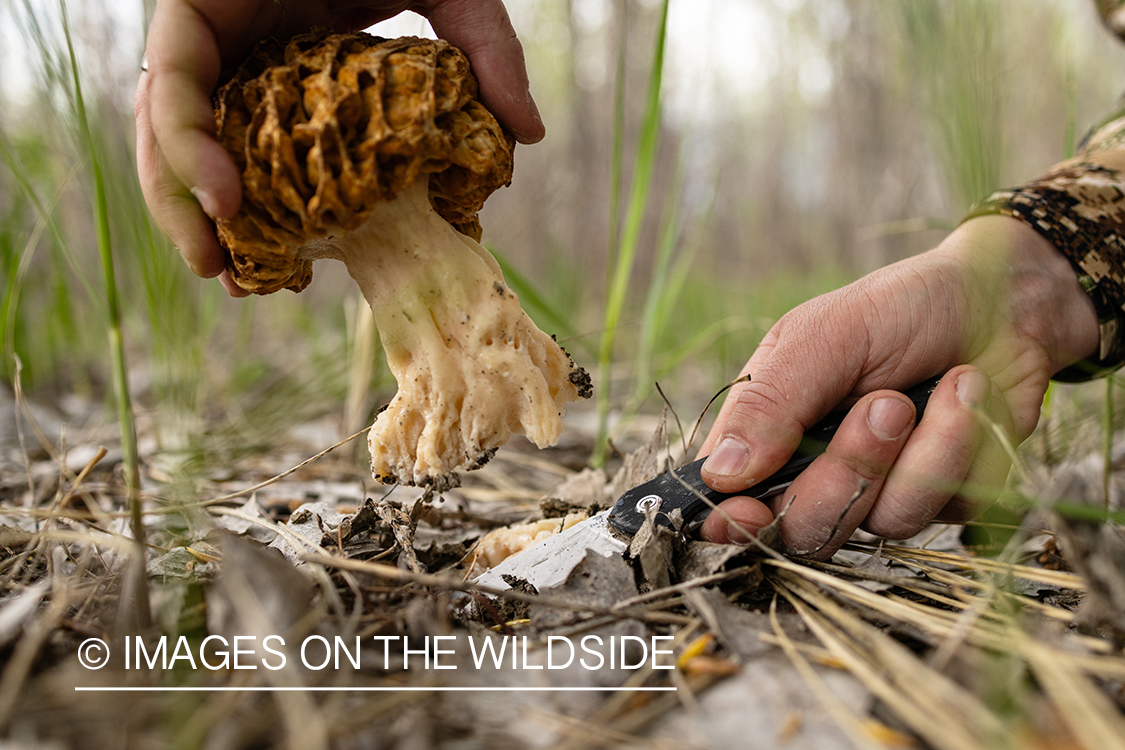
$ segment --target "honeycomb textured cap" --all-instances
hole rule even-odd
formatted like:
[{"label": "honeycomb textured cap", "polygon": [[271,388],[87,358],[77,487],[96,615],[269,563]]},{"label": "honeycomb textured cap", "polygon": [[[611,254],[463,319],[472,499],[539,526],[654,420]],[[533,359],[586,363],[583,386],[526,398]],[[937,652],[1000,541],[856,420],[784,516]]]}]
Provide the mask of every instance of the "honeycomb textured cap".
[{"label": "honeycomb textured cap", "polygon": [[247,291],[264,294],[284,288],[300,291],[311,281],[311,260],[300,252],[305,244],[362,225],[374,203],[390,200],[420,177],[428,178],[431,203],[437,212],[459,231],[479,241],[481,230],[477,215],[489,194],[511,180],[514,140],[477,99],[477,83],[463,52],[443,41],[414,38],[387,40],[366,34],[333,34],[322,32],[296,36],[284,44],[272,39],[260,42],[234,76],[217,91],[215,116],[219,141],[232,156],[242,175],[243,201],[236,217],[218,222],[217,234],[229,254],[228,265],[234,282]]}]

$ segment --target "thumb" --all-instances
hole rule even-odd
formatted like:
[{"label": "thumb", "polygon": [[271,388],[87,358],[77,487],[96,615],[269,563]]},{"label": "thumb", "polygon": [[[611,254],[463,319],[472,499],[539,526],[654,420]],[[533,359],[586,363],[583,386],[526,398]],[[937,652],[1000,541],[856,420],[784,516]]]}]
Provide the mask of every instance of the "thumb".
[{"label": "thumb", "polygon": [[516,35],[502,0],[428,0],[417,4],[423,14],[427,16],[437,35],[462,49],[470,60],[473,71],[480,83],[480,96],[484,104],[520,143],[536,143],[544,137],[544,125],[531,94],[522,45]]},{"label": "thumb", "polygon": [[859,380],[869,351],[867,328],[859,314],[836,305],[829,316],[821,308],[829,301],[819,298],[795,309],[775,324],[743,371],[751,380],[733,387],[700,454],[711,453],[701,470],[705,483],[717,491],[731,493],[743,490],[775,473],[796,450],[803,434],[849,395]]}]

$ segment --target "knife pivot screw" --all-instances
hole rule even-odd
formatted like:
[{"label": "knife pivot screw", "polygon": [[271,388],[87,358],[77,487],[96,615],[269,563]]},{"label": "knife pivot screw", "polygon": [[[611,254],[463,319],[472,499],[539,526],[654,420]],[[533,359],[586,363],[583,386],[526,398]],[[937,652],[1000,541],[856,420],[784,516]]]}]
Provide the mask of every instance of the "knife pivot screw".
[{"label": "knife pivot screw", "polygon": [[636,510],[640,515],[645,515],[650,509],[654,511],[659,510],[662,503],[662,498],[658,495],[648,495],[638,500],[636,506]]}]

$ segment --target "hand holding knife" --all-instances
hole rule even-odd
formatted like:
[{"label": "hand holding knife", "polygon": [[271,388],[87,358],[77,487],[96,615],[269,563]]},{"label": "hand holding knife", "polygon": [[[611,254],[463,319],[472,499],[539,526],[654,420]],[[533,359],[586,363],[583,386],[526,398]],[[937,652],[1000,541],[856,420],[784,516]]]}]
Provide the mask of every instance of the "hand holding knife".
[{"label": "hand holding knife", "polygon": [[[715,491],[706,485],[699,474],[705,459],[700,459],[629,490],[620,497],[609,514],[608,521],[611,528],[630,537],[636,534],[644,520],[646,508],[653,507],[657,514],[657,522],[670,526],[669,515],[674,508],[679,508],[686,524],[701,519],[711,508],[707,501],[716,505],[729,497],[744,496],[761,499],[769,497],[785,489],[815,458],[823,453],[844,419],[846,411],[832,412],[823,420],[807,431],[793,456],[783,467],[770,477],[745,490],[729,493]],[[941,378],[934,377],[904,392],[916,407],[915,423],[921,419],[926,405]]]},{"label": "hand holding knife", "polygon": [[[747,489],[732,493],[720,493],[707,486],[699,475],[704,459],[700,459],[626,491],[609,511],[604,511],[510,558],[477,578],[479,584],[507,588],[502,575],[513,575],[526,580],[539,589],[561,584],[572,569],[591,549],[607,556],[626,549],[631,538],[639,531],[649,509],[655,512],[657,524],[671,526],[670,514],[678,507],[685,526],[701,520],[713,506],[732,496],[745,496],[763,499],[782,491],[824,451],[846,415],[843,411],[834,412],[806,432],[796,452],[777,473]],[[926,405],[941,378],[934,377],[904,392],[916,406],[916,422],[922,418]]]}]

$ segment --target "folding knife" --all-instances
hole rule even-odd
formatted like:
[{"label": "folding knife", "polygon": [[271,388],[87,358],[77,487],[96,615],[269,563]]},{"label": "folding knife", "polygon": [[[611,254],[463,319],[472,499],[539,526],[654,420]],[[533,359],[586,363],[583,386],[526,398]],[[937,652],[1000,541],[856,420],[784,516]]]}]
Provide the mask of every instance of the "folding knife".
[{"label": "folding knife", "polygon": [[[777,473],[747,489],[734,493],[718,493],[703,482],[700,471],[705,459],[697,460],[626,491],[610,510],[599,513],[505,560],[476,578],[475,583],[500,589],[509,588],[503,576],[512,576],[527,581],[540,590],[560,585],[590,549],[606,556],[623,553],[644,522],[647,512],[654,512],[656,524],[672,527],[672,512],[678,508],[684,527],[694,527],[702,522],[713,506],[734,495],[764,499],[783,491],[818,456],[822,454],[844,419],[846,412],[834,412],[806,432],[794,455]],[[941,378],[936,376],[904,392],[916,406],[916,421],[921,419],[928,401]]]}]

